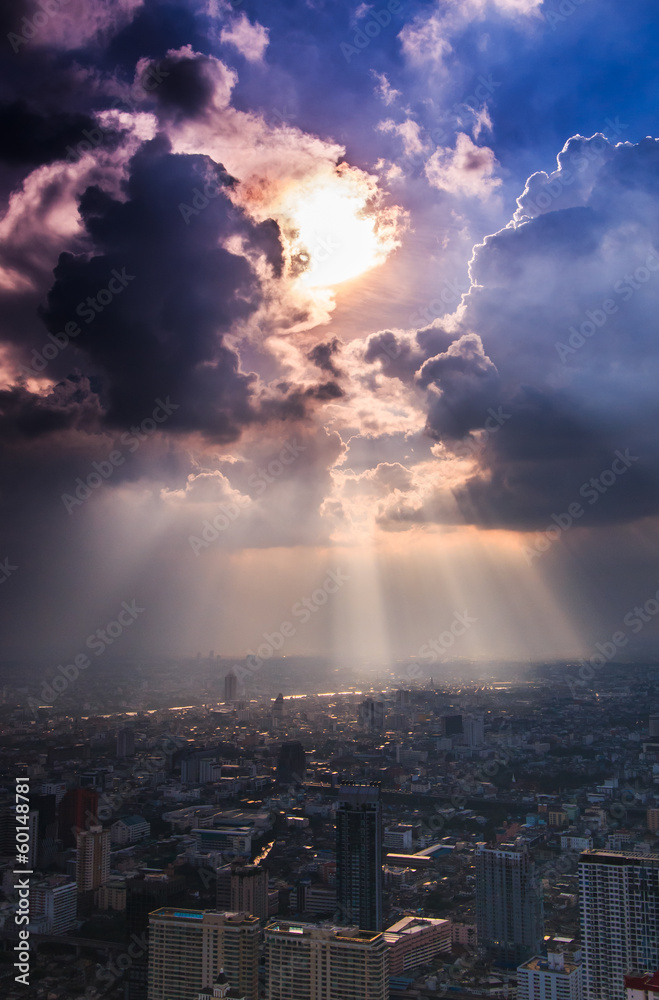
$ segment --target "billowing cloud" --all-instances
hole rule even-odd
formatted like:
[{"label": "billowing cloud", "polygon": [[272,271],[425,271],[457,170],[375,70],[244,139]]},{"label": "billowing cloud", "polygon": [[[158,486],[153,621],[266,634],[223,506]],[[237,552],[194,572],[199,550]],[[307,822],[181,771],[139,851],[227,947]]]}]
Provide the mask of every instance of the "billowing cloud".
[{"label": "billowing cloud", "polygon": [[252,24],[244,13],[241,13],[227,26],[222,29],[219,39],[224,43],[232,46],[236,49],[250,62],[257,62],[261,61],[268,44],[269,36],[268,30],[258,23]]},{"label": "billowing cloud", "polygon": [[485,146],[476,146],[471,138],[464,133],[457,133],[455,149],[437,148],[425,165],[425,172],[429,182],[434,187],[458,195],[488,199],[501,183],[501,179],[495,176],[495,171],[498,165],[493,151]]}]

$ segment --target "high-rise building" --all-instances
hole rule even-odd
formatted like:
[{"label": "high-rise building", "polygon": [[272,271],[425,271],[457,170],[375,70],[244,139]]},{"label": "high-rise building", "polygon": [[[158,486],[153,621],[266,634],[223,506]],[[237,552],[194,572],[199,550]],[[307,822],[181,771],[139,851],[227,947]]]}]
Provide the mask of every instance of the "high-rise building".
[{"label": "high-rise building", "polygon": [[269,914],[269,879],[267,870],[257,865],[234,865],[231,872],[230,889],[230,909],[251,914],[260,918],[267,918]]},{"label": "high-rise building", "polygon": [[58,835],[65,849],[75,847],[77,835],[80,831],[86,830],[97,823],[98,794],[94,789],[86,787],[80,787],[68,790],[59,803],[58,812]]},{"label": "high-rise building", "polygon": [[86,892],[97,889],[110,877],[110,831],[104,831],[99,825],[78,833],[77,844],[76,871],[76,884],[79,892]]},{"label": "high-rise building", "polygon": [[224,699],[225,703],[233,702],[237,699],[238,689],[238,680],[235,671],[231,670],[225,675],[224,684]]},{"label": "high-rise building", "polygon": [[301,784],[304,780],[306,768],[306,755],[303,747],[301,743],[296,741],[291,741],[283,743],[278,756],[277,773],[278,781],[284,783],[292,783]]},{"label": "high-rise building", "polygon": [[584,1000],[625,1000],[624,976],[638,971],[659,969],[659,854],[595,849],[582,853],[579,863],[581,930],[584,961]]},{"label": "high-rise building", "polygon": [[126,881],[126,949],[133,961],[126,971],[124,982],[125,1000],[145,1000],[148,988],[148,942],[149,914],[158,908],[175,905],[185,899],[185,879],[180,876],[174,876],[164,871],[156,872],[151,871],[131,878]]},{"label": "high-rise building", "polygon": [[283,922],[276,922],[265,928],[265,948],[267,987],[266,994],[270,1000],[369,1000],[389,1000],[388,951],[383,934],[354,928],[342,928]]},{"label": "high-rise building", "polygon": [[121,758],[126,757],[133,756],[135,751],[135,731],[133,726],[126,726],[118,730],[117,735],[117,744],[116,749],[117,757]]},{"label": "high-rise building", "polygon": [[442,725],[443,735],[447,737],[461,735],[463,732],[463,720],[462,715],[447,715],[442,717]]},{"label": "high-rise building", "polygon": [[478,942],[492,956],[502,961],[520,963],[540,952],[543,944],[543,908],[542,891],[535,873],[535,866],[527,847],[501,843],[496,849],[480,846],[476,853],[476,909]]},{"label": "high-rise building", "polygon": [[337,903],[341,923],[359,927],[364,930],[381,931],[383,924],[382,901],[382,811],[379,782],[367,784],[342,783],[339,792],[339,803],[336,815]]},{"label": "high-rise building", "polygon": [[536,956],[517,968],[517,1000],[583,1000],[582,964],[572,961],[562,953],[550,951],[546,957]]},{"label": "high-rise building", "polygon": [[383,701],[376,700],[372,698],[367,698],[359,705],[358,714],[358,721],[360,725],[370,730],[382,730],[384,727],[385,713],[385,706]]},{"label": "high-rise building", "polygon": [[284,698],[282,693],[279,693],[275,699],[272,706],[272,716],[273,728],[279,728],[283,725],[284,711]]},{"label": "high-rise building", "polygon": [[67,876],[53,876],[31,885],[30,903],[34,929],[39,933],[55,935],[63,934],[72,929],[76,923],[77,903],[77,888],[75,883],[70,881]]},{"label": "high-rise building", "polygon": [[649,737],[653,739],[659,737],[659,714],[651,714],[649,717]]},{"label": "high-rise building", "polygon": [[482,715],[480,716],[467,716],[463,718],[463,739],[466,746],[473,747],[479,747],[483,746],[485,742],[484,733],[484,719]]},{"label": "high-rise building", "polygon": [[258,917],[243,913],[220,913],[212,911],[178,910],[166,906],[150,914],[149,937],[148,1000],[189,1000],[201,992],[206,984],[213,982],[222,968],[231,983],[248,1000],[258,1000],[258,980],[260,925]]}]

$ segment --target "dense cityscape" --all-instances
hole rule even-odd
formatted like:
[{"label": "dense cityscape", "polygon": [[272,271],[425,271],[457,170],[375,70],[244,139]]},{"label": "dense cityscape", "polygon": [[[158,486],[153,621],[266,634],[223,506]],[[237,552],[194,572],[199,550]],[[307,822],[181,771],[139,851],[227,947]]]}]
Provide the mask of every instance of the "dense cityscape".
[{"label": "dense cityscape", "polygon": [[[659,945],[659,668],[641,663],[611,663],[576,688],[584,663],[527,664],[524,679],[504,681],[502,665],[446,664],[440,678],[423,677],[415,662],[396,663],[377,687],[304,694],[302,677],[322,668],[326,676],[344,680],[344,670],[308,660],[272,662],[269,678],[287,691],[256,696],[239,681],[240,666],[210,653],[185,663],[125,663],[114,668],[124,678],[111,713],[93,710],[105,697],[102,678],[84,677],[66,693],[70,704],[37,704],[19,674],[2,690],[2,774],[16,776],[2,788],[2,996],[20,1000],[20,914],[28,913],[30,996],[44,1000],[193,1000],[214,997],[279,1000],[419,1000],[432,997],[580,1000],[650,996],[659,991],[657,970],[645,967]],[[161,680],[160,707],[153,707],[148,680],[157,673]],[[481,673],[477,682],[460,683],[458,675]]]}]

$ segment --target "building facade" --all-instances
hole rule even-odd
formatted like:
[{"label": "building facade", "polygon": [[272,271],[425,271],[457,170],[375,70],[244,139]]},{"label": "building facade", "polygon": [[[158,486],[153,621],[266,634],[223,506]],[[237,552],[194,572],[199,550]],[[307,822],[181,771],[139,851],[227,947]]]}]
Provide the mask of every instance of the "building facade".
[{"label": "building facade", "polygon": [[258,1000],[258,977],[260,926],[258,917],[243,913],[225,913],[179,909],[165,907],[151,913],[149,921],[148,1000],[189,1000],[199,994],[206,984],[214,982],[222,968],[232,985],[248,1000]]},{"label": "building facade", "polygon": [[659,968],[659,854],[604,850],[590,850],[581,855],[579,865],[580,911],[584,967],[584,1000],[625,1000],[625,975],[641,970],[655,970]]},{"label": "building facade", "polygon": [[89,830],[80,832],[77,838],[76,883],[79,893],[97,889],[108,880],[110,873],[110,832],[104,830],[100,827],[93,827]]},{"label": "building facade", "polygon": [[382,811],[379,783],[342,785],[339,792],[339,803],[336,815],[337,887],[337,902],[341,923],[359,927],[364,930],[381,931],[383,926],[382,900]]},{"label": "building facade", "polygon": [[541,887],[536,876],[534,863],[527,848],[502,843],[496,848],[480,847],[476,853],[476,906],[478,943],[493,957],[505,962],[521,963],[541,951],[543,942],[543,904]]},{"label": "building facade", "polygon": [[383,934],[351,928],[343,928],[284,922],[276,922],[265,929],[266,982],[268,1000],[389,1000],[388,950]]}]

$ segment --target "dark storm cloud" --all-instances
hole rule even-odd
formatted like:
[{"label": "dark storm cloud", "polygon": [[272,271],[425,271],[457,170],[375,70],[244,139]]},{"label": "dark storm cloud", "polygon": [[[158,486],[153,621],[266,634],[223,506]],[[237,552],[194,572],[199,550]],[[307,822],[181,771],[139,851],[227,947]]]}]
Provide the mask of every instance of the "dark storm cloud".
[{"label": "dark storm cloud", "polygon": [[43,317],[52,334],[76,318],[81,330],[74,344],[100,376],[109,425],[128,425],[148,415],[156,397],[169,394],[181,406],[170,429],[199,430],[224,442],[237,438],[241,426],[255,418],[250,395],[255,376],[242,373],[236,353],[222,343],[219,335],[257,307],[260,286],[247,260],[224,249],[218,242],[232,233],[244,235],[258,251],[261,242],[266,253],[273,253],[273,230],[251,226],[231,204],[224,193],[234,182],[222,168],[205,157],[171,155],[166,142],[159,139],[145,145],[131,162],[125,202],[96,187],[88,189],[81,199],[80,212],[95,249],[93,256],[62,254]]},{"label": "dark storm cloud", "polygon": [[341,344],[338,338],[334,338],[330,341],[317,344],[308,352],[307,357],[310,360],[320,369],[327,372],[338,379],[340,372],[334,361],[334,357],[340,352]]},{"label": "dark storm cloud", "polygon": [[85,131],[91,132],[96,123],[85,114],[46,114],[30,109],[25,101],[19,100],[0,106],[0,159],[9,165],[34,167],[71,156],[71,148],[75,157],[75,146],[85,138]]}]

